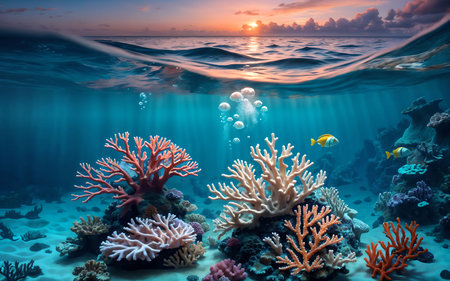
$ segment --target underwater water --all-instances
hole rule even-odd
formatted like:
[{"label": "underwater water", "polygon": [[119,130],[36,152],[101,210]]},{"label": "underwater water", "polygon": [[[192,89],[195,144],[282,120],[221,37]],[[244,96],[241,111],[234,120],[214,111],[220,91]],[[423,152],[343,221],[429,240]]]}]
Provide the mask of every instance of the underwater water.
[{"label": "underwater water", "polygon": [[[344,252],[356,251],[356,262],[345,265],[348,272],[329,269],[324,274],[335,280],[373,280],[364,260],[366,245],[384,239],[382,223],[400,217],[402,224],[417,220],[419,237],[424,237],[421,246],[434,255],[434,259],[409,261],[406,269],[392,275],[393,280],[440,280],[442,270],[450,270],[448,259],[450,174],[449,167],[449,118],[438,127],[426,126],[433,114],[450,110],[450,23],[448,19],[412,38],[382,37],[104,37],[81,38],[51,34],[37,34],[2,31],[0,37],[0,143],[1,150],[0,219],[1,224],[0,260],[27,262],[31,260],[42,269],[43,274],[26,280],[73,280],[72,269],[99,255],[98,247],[114,229],[121,233],[131,218],[144,213],[134,205],[116,217],[105,211],[113,201],[112,194],[100,194],[89,202],[73,201],[73,194],[84,194],[76,185],[83,185],[85,180],[76,177],[78,171],[83,172],[80,163],[89,163],[97,169],[96,160],[109,157],[121,160],[122,154],[104,146],[106,140],[119,133],[129,132],[131,150],[137,150],[132,137],[139,136],[146,140],[155,135],[167,138],[186,150],[201,170],[196,175],[171,177],[164,187],[181,191],[185,199],[199,208],[191,213],[202,214],[211,229],[203,234],[203,245],[207,253],[192,266],[174,269],[162,266],[162,262],[113,262],[108,265],[112,280],[186,280],[191,274],[202,278],[209,273],[209,267],[229,257],[242,264],[248,275],[246,280],[303,280],[319,280],[318,274],[289,275],[290,270],[280,270],[274,255],[268,264],[250,259],[271,251],[262,238],[279,228],[285,249],[289,248],[282,220],[295,217],[292,212],[261,216],[258,227],[234,227],[221,238],[221,246],[212,246],[215,237],[213,220],[223,211],[224,200],[211,200],[208,184],[233,181],[222,176],[237,158],[255,165],[257,178],[261,173],[261,167],[250,154],[250,147],[260,143],[261,148],[268,149],[264,139],[274,133],[278,138],[276,146],[281,154],[282,145],[292,144],[294,148],[284,163],[291,165],[291,158],[299,153],[316,163],[309,170],[316,174],[321,168],[329,173],[324,186],[337,188],[341,197],[370,228],[360,238],[341,229],[335,233],[345,236]],[[84,236],[72,230],[73,222],[89,215],[99,216],[112,227],[109,231]],[[182,219],[186,212],[176,209],[180,202],[156,203],[145,197],[161,214],[174,213]],[[72,255],[55,250],[59,243],[78,236],[81,240],[77,254]],[[413,197],[410,193],[422,179],[433,191],[433,197]],[[323,134],[330,134],[340,141],[336,145],[311,145],[311,139],[318,140]],[[383,192],[391,192],[392,196],[381,210],[373,207]],[[327,206],[312,194],[298,204]],[[39,231],[43,237],[26,241],[24,233]],[[244,253],[232,245],[231,234],[240,246],[257,250]],[[423,146],[428,147],[430,157],[417,160]],[[406,147],[409,155],[395,155],[396,147]],[[409,197],[399,203],[393,199],[394,193]],[[401,173],[401,167],[426,170]],[[232,101],[229,95],[238,91],[243,95]],[[356,221],[344,223],[355,232]],[[282,197],[272,203],[278,206],[288,199]],[[169,257],[174,251],[162,250],[161,256]],[[402,110],[417,110],[412,118]],[[165,190],[154,196],[168,197],[169,191]],[[43,211],[25,215],[36,206]],[[120,167],[126,170],[134,167],[122,162]],[[295,186],[299,194],[301,181],[297,179]],[[395,154],[386,160],[385,150]],[[273,169],[282,169],[274,161]],[[272,189],[266,195],[276,195]]]}]

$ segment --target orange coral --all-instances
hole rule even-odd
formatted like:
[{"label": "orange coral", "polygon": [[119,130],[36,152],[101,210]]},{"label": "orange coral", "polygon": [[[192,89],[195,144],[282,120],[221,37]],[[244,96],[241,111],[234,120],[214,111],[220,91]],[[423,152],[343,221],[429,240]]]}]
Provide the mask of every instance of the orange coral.
[{"label": "orange coral", "polygon": [[[333,215],[327,216],[332,210],[328,207],[322,207],[319,213],[317,212],[318,208],[318,205],[313,205],[311,211],[308,210],[308,204],[303,206],[303,211],[301,211],[301,206],[299,206],[295,212],[296,216],[296,224],[295,229],[290,221],[286,220],[284,226],[296,233],[297,239],[297,244],[291,236],[287,236],[287,239],[294,250],[288,248],[287,250],[293,260],[291,260],[287,257],[278,256],[277,259],[279,264],[287,264],[279,269],[284,270],[293,269],[290,275],[296,275],[303,270],[309,272],[315,269],[319,269],[324,266],[322,258],[318,255],[315,258],[311,264],[310,261],[313,257],[329,245],[338,243],[343,240],[343,236],[338,238],[334,233],[331,238],[325,234],[331,225],[341,224],[339,218]],[[313,241],[309,241],[308,246],[306,245],[307,237],[311,232],[313,236]],[[302,257],[301,261],[295,252],[297,252]]]},{"label": "orange coral", "polygon": [[386,245],[383,241],[379,241],[380,245],[383,250],[377,250],[378,242],[377,244],[371,243],[371,246],[367,245],[366,253],[367,253],[369,259],[365,258],[366,266],[373,270],[372,277],[374,277],[378,274],[380,274],[379,281],[381,281],[385,279],[390,280],[389,274],[394,271],[399,270],[408,266],[406,262],[409,259],[414,258],[428,251],[427,249],[421,251],[417,251],[423,239],[422,237],[418,239],[416,232],[418,225],[414,220],[409,225],[405,223],[405,227],[410,233],[410,237],[407,237],[404,229],[401,225],[400,219],[397,217],[397,224],[395,228],[393,223],[384,222],[383,225],[384,230],[383,232],[390,241]]}]

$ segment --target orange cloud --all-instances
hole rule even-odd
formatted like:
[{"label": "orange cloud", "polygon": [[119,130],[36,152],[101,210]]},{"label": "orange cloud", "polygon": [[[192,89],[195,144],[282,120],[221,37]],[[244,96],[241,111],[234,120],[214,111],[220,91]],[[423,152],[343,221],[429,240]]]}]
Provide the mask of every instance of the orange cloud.
[{"label": "orange cloud", "polygon": [[149,7],[151,6],[147,5],[145,6],[144,6],[140,8],[139,9],[140,12],[146,12],[151,8]]},{"label": "orange cloud", "polygon": [[261,14],[257,11],[259,10],[246,10],[244,11],[238,11],[233,14],[236,15],[247,15],[254,16],[252,15],[257,15]]}]

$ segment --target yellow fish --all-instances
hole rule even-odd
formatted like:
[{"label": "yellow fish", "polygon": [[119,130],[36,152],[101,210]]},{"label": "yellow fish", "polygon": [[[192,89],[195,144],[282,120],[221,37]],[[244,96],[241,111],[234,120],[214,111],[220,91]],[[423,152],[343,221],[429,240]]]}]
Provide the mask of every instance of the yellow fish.
[{"label": "yellow fish", "polygon": [[320,137],[316,140],[315,140],[311,138],[311,145],[312,147],[315,143],[319,143],[322,147],[331,147],[339,143],[339,140],[335,137],[330,134],[326,134],[319,136]]},{"label": "yellow fish", "polygon": [[391,152],[386,151],[386,159],[389,159],[392,155],[396,158],[403,157],[405,157],[411,154],[411,151],[408,149],[404,147],[398,147],[390,153]]}]

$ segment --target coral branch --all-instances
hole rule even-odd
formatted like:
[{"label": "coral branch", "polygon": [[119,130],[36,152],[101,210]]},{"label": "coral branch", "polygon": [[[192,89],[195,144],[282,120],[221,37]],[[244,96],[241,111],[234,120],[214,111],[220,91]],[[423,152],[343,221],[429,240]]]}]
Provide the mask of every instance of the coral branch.
[{"label": "coral branch", "polygon": [[262,240],[265,242],[270,245],[272,249],[277,255],[281,255],[282,253],[282,249],[283,245],[280,242],[280,237],[278,233],[274,232],[272,232],[272,237],[266,237]]},{"label": "coral branch", "polygon": [[379,281],[386,279],[391,281],[390,273],[408,266],[406,262],[408,260],[416,257],[423,253],[427,252],[427,249],[419,251],[418,250],[423,238],[417,239],[419,237],[416,233],[417,228],[419,225],[414,221],[409,224],[405,224],[405,228],[409,231],[410,237],[407,237],[405,230],[401,225],[400,219],[398,217],[396,227],[391,221],[390,223],[386,222],[383,223],[384,233],[389,240],[387,244],[379,240],[382,250],[377,249],[378,244],[371,243],[371,246],[367,245],[366,252],[369,258],[363,258],[366,262],[366,266],[372,269],[372,278],[379,274],[380,276]]},{"label": "coral branch", "polygon": [[[339,218],[333,215],[327,216],[332,210],[328,207],[322,207],[318,214],[318,205],[313,205],[311,211],[308,210],[308,204],[303,206],[303,211],[300,204],[295,212],[296,218],[296,227],[292,225],[291,221],[285,220],[285,227],[296,233],[297,244],[291,236],[287,236],[288,241],[293,250],[288,248],[287,250],[291,258],[278,256],[277,259],[278,259],[277,263],[287,265],[279,269],[284,270],[292,269],[291,275],[296,275],[302,271],[310,272],[313,270],[323,268],[323,259],[317,254],[327,246],[338,243],[343,240],[343,237],[338,237],[334,234],[330,237],[326,235],[328,228],[333,225],[340,224]],[[312,233],[312,240],[310,240],[306,237]],[[297,254],[301,255],[301,261],[298,255]]]},{"label": "coral branch", "polygon": [[[107,139],[105,146],[123,154],[121,162],[111,158],[103,158],[95,162],[101,167],[97,169],[92,168],[90,164],[81,163],[80,165],[84,172],[77,172],[77,177],[87,179],[86,185],[76,185],[75,187],[83,190],[85,194],[77,195],[73,195],[75,200],[85,198],[83,203],[87,202],[99,194],[114,194],[113,198],[121,200],[121,204],[117,207],[136,205],[140,203],[144,195],[152,192],[157,193],[161,193],[164,185],[170,177],[175,176],[185,177],[189,175],[195,175],[199,172],[198,163],[192,160],[188,153],[167,139],[159,136],[150,136],[150,141],[144,142],[142,138],[138,137],[133,138],[136,148],[136,152],[130,149],[129,140],[129,132],[123,134],[115,134],[113,138]],[[117,185],[124,182],[134,191],[130,194],[125,191],[123,187]],[[119,144],[119,140],[123,143],[123,147]],[[131,174],[136,173],[136,178]]]},{"label": "coral branch", "polygon": [[[216,196],[208,198],[215,200],[231,201],[225,208],[220,217],[214,221],[216,227],[215,232],[220,232],[219,238],[232,229],[239,228],[254,227],[258,222],[260,217],[272,217],[292,213],[292,209],[298,204],[304,202],[305,198],[315,190],[322,187],[326,178],[326,173],[322,171],[314,178],[306,169],[313,165],[304,155],[299,163],[299,153],[292,158],[292,164],[289,169],[284,160],[292,156],[292,151],[294,147],[290,144],[282,147],[282,153],[278,157],[278,151],[275,147],[277,138],[272,133],[271,140],[265,139],[270,151],[261,151],[259,144],[251,148],[251,157],[261,166],[262,174],[258,179],[255,174],[255,170],[253,165],[241,160],[235,160],[233,166],[228,168],[230,174],[222,174],[223,177],[230,178],[238,181],[237,187],[232,181],[229,185],[220,182],[217,188],[214,184],[208,185],[208,189]],[[296,186],[297,176],[301,183],[301,187]]]}]

